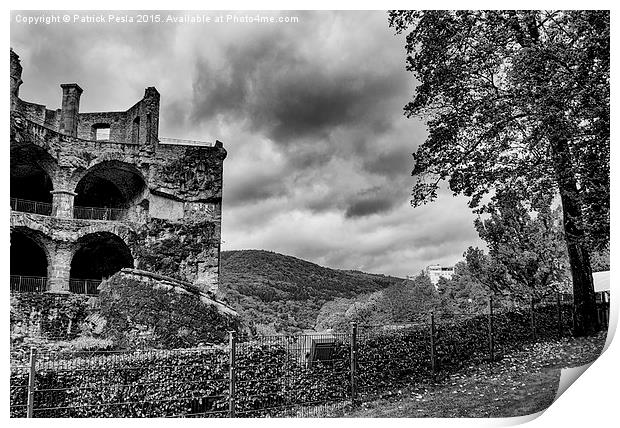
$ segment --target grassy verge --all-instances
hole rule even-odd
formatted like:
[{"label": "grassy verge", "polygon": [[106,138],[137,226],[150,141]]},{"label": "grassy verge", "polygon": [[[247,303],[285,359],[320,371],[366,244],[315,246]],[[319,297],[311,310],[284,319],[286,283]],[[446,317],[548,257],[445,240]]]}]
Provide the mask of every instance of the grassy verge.
[{"label": "grassy verge", "polygon": [[363,403],[355,409],[349,408],[330,414],[334,417],[440,417],[444,418],[461,417],[504,417],[528,415],[543,410],[551,405],[556,394],[562,368],[579,366],[593,361],[601,354],[606,335],[602,334],[596,337],[575,339],[569,338],[553,341],[529,344],[507,355],[500,361],[467,367],[462,373],[453,375],[436,384],[412,386],[393,392],[394,397]]}]

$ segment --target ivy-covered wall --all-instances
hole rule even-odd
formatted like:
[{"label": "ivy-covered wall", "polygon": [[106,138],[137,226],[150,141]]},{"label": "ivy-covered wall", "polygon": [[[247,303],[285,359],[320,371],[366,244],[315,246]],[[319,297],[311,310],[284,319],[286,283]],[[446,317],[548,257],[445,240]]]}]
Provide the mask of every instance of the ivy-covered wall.
[{"label": "ivy-covered wall", "polygon": [[41,350],[74,352],[87,350],[94,352],[105,350],[188,348],[206,344],[225,343],[229,331],[239,331],[243,329],[239,318],[233,310],[214,300],[196,288],[173,285],[155,275],[149,278],[120,272],[102,284],[100,294],[96,297],[73,294],[17,293],[11,296],[10,328],[11,348],[11,362],[16,363],[26,362],[31,347]]},{"label": "ivy-covered wall", "polygon": [[17,293],[10,296],[10,339],[12,358],[17,359],[23,359],[28,352],[31,346],[42,347],[47,347],[55,342],[72,340],[81,335],[87,318],[95,309],[95,303],[93,298],[83,295],[65,294],[29,293]]},{"label": "ivy-covered wall", "polygon": [[102,337],[112,340],[118,348],[124,349],[141,348],[154,348],[169,349],[194,347],[199,345],[225,343],[229,331],[239,331],[241,327],[238,317],[228,313],[224,313],[215,305],[206,303],[194,294],[168,287],[158,286],[148,282],[126,277],[120,274],[116,274],[103,284],[99,296],[99,315],[107,322],[101,333]]},{"label": "ivy-covered wall", "polygon": [[173,221],[161,219],[152,219],[139,229],[136,241],[132,246],[138,269],[154,272],[192,283],[206,292],[216,293],[219,279],[219,248],[220,237],[218,223],[199,217],[192,217]]}]

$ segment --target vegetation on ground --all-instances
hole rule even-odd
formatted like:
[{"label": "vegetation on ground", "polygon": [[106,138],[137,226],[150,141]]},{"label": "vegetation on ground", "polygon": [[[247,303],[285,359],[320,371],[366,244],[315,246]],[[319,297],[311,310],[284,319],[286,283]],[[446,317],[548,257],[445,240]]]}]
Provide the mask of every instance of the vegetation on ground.
[{"label": "vegetation on ground", "polygon": [[437,418],[472,417],[508,417],[529,415],[544,410],[551,405],[556,395],[562,368],[575,367],[590,363],[601,354],[605,340],[605,333],[597,336],[582,338],[568,338],[528,344],[505,355],[502,360],[491,363],[473,364],[441,381],[423,385],[414,385],[389,391],[380,399],[363,403],[356,409],[348,408],[343,411],[334,412],[329,416],[348,417],[433,417]]}]

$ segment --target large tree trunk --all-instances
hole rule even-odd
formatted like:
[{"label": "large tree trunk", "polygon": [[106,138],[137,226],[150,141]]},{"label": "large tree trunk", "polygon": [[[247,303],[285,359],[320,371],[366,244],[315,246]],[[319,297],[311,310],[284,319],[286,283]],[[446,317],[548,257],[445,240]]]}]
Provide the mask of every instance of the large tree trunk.
[{"label": "large tree trunk", "polygon": [[589,253],[586,243],[581,205],[579,199],[579,193],[568,146],[566,140],[559,138],[552,142],[553,161],[556,174],[556,178],[562,202],[564,230],[572,276],[574,303],[573,326],[573,333],[576,337],[580,336],[591,335],[599,330],[598,319],[596,311],[595,295]]}]

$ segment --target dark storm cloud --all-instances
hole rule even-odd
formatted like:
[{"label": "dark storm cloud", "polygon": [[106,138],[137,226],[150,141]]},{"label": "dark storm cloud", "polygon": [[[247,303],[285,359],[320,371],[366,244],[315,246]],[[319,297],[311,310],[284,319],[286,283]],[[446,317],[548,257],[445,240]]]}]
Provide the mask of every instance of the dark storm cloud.
[{"label": "dark storm cloud", "polygon": [[404,149],[397,147],[396,150],[385,153],[381,153],[375,156],[371,156],[365,159],[364,160],[364,169],[371,173],[393,177],[394,176],[402,176],[405,174],[410,173],[413,167],[413,158],[411,154]]},{"label": "dark storm cloud", "polygon": [[232,190],[228,192],[226,200],[231,206],[236,206],[249,204],[258,201],[264,201],[276,197],[286,195],[286,185],[282,177],[275,175],[262,175],[254,174],[247,177],[235,185]]},{"label": "dark storm cloud", "polygon": [[[199,121],[208,120],[215,116],[227,115],[247,119],[251,129],[262,132],[278,144],[289,145],[307,137],[319,140],[327,138],[333,129],[360,126],[372,133],[384,132],[392,126],[392,112],[384,108],[396,94],[401,93],[409,83],[398,69],[384,68],[381,63],[370,64],[377,57],[370,55],[359,58],[367,63],[362,68],[356,63],[335,67],[310,56],[300,54],[298,44],[307,41],[308,34],[302,31],[291,35],[271,32],[252,38],[242,45],[228,46],[216,63],[207,57],[197,63],[194,78],[194,97],[192,101],[192,118]],[[317,40],[312,50],[319,53],[322,49],[321,41]]]},{"label": "dark storm cloud", "polygon": [[[237,123],[247,132],[266,137],[274,143],[286,161],[277,185],[260,186],[260,179],[247,185],[238,180],[225,199],[234,204],[252,203],[262,197],[291,196],[298,188],[297,178],[303,175],[308,183],[326,181],[320,169],[339,157],[370,173],[366,183],[359,182],[359,187],[376,186],[375,194],[360,195],[359,190],[333,181],[322,199],[311,196],[297,201],[301,206],[314,212],[339,210],[348,218],[361,217],[388,211],[402,199],[402,193],[393,190],[409,187],[412,144],[407,135],[394,134],[395,123],[402,121],[402,107],[413,84],[410,75],[403,70],[403,56],[399,49],[386,49],[386,42],[398,46],[394,38],[387,29],[383,13],[356,14],[371,27],[381,30],[380,35],[367,33],[357,39],[347,34],[348,30],[358,31],[347,14],[324,12],[305,16],[301,28],[281,27],[253,32],[247,37],[225,40],[217,55],[204,55],[197,60],[193,71],[190,122],[207,123],[222,122]],[[336,180],[360,179],[342,174]],[[379,151],[377,139],[384,137],[384,143]],[[331,49],[335,55],[325,54]],[[389,178],[391,182],[386,183],[383,177]],[[334,25],[343,21],[347,25]]]},{"label": "dark storm cloud", "polygon": [[[145,72],[137,67],[141,65],[146,68],[151,61],[158,61],[158,54],[168,49],[172,41],[171,34],[155,26],[111,24],[105,25],[71,24],[45,25],[20,25],[11,20],[11,45],[20,56],[24,69],[23,76],[24,84],[21,89],[22,96],[45,104],[54,109],[60,106],[61,96],[60,83],[77,82],[84,88],[81,104],[82,110],[120,110],[128,108],[143,95],[144,88],[157,83],[152,80],[154,74]],[[82,11],[56,11],[60,15],[88,14]],[[27,12],[13,11],[12,16],[19,14],[41,14],[37,11]],[[115,84],[115,90],[110,90],[109,84]],[[107,11],[97,11],[96,14],[107,14]],[[133,81],[141,83],[132,87]]]},{"label": "dark storm cloud", "polygon": [[395,204],[397,200],[394,194],[388,189],[376,187],[375,188],[362,192],[356,198],[351,200],[345,212],[345,217],[348,218],[361,217],[381,213],[390,210]]}]

